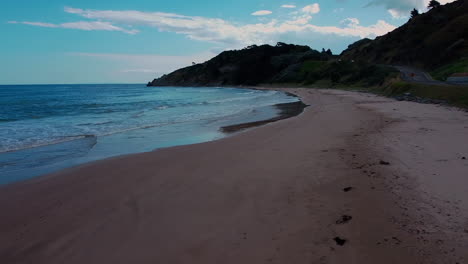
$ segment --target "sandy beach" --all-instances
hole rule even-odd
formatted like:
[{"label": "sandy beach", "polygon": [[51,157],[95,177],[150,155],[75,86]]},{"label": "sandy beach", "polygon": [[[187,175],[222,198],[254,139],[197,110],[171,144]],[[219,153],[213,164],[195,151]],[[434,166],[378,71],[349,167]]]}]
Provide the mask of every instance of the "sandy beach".
[{"label": "sandy beach", "polygon": [[38,178],[0,187],[0,263],[68,264],[137,263],[433,263],[468,263],[468,113],[444,106],[404,102],[364,93],[296,88],[283,90],[297,95],[309,106],[301,115],[262,126],[213,142],[171,148],[99,161]]}]

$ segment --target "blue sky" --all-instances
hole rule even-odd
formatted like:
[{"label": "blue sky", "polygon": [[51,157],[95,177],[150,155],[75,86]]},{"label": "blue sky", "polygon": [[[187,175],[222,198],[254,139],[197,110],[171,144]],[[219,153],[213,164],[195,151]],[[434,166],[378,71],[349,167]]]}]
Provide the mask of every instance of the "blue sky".
[{"label": "blue sky", "polygon": [[[29,0],[4,0],[0,5],[0,31],[3,37],[0,43],[0,84],[95,83],[143,83],[168,72],[195,62],[202,62],[214,56],[223,50],[240,48],[253,44],[273,44],[279,41],[290,43],[308,45],[315,49],[330,48],[337,54],[355,41],[365,37],[373,38],[384,34],[407,21],[409,11],[415,7],[424,12],[428,0],[253,0],[222,1],[218,0],[134,0],[130,1],[122,0],[105,1],[93,0],[49,0],[45,1]],[[445,0],[441,3],[454,1]]]}]

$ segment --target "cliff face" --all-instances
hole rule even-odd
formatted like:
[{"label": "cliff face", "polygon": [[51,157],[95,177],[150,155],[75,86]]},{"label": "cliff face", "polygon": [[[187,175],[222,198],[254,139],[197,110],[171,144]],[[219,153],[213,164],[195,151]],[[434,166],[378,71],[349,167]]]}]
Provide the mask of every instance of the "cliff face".
[{"label": "cliff face", "polygon": [[150,86],[210,86],[233,85],[254,85],[267,82],[284,82],[289,79],[294,80],[299,71],[303,62],[307,60],[327,60],[334,56],[330,54],[313,50],[306,46],[291,45],[283,43],[279,43],[275,46],[266,45],[258,46],[254,45],[241,50],[227,51],[223,52],[214,58],[204,63],[180,69],[174,72],[154,80],[147,85]]},{"label": "cliff face", "polygon": [[345,60],[359,60],[371,63],[407,65],[430,70],[434,69],[468,55],[468,0],[459,0],[450,4],[440,6],[432,9],[409,20],[406,24],[395,30],[385,35],[374,40],[362,40],[351,45],[341,54],[341,58]]}]

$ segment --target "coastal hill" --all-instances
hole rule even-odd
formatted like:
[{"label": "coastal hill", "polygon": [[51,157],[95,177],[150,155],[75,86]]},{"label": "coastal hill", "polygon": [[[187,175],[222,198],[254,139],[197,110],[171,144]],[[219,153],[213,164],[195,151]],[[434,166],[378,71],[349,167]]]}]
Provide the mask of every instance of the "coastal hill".
[{"label": "coastal hill", "polygon": [[205,86],[228,85],[255,85],[264,82],[282,82],[290,80],[295,80],[295,73],[300,69],[303,62],[310,60],[327,61],[333,57],[331,51],[322,53],[305,46],[294,45],[282,43],[278,43],[276,46],[264,45],[259,46],[253,45],[240,50],[225,51],[207,62],[180,69],[168,75],[165,75],[148,84],[151,86]]},{"label": "coastal hill", "polygon": [[468,1],[464,0],[459,0],[452,3],[436,7],[431,9],[427,12],[413,17],[404,25],[389,33],[374,40],[364,39],[353,44],[341,54],[341,59],[354,60],[362,60],[367,62],[391,65],[402,65],[411,66],[429,71],[434,71],[435,75],[441,79],[445,79],[450,73],[446,73],[445,76],[438,76],[438,71],[458,65],[458,69],[454,69],[455,72],[463,69],[460,64],[468,65]]},{"label": "coastal hill", "polygon": [[184,68],[149,82],[147,86],[200,86],[249,85],[291,83],[306,85],[317,83],[327,85],[348,85],[366,87],[381,86],[396,78],[398,72],[389,65],[399,65],[410,66],[430,72],[436,79],[444,80],[454,73],[468,71],[468,0],[459,0],[452,3],[435,7],[425,13],[416,15],[410,19],[406,24],[389,33],[374,40],[363,39],[352,44],[339,56],[333,55],[330,50],[319,52],[308,47],[289,44],[279,43],[275,46],[265,45],[258,46],[254,45],[241,50],[225,51],[207,62]]},{"label": "coastal hill", "polygon": [[381,66],[364,63],[353,63],[349,61],[341,61],[337,55],[333,55],[331,50],[324,50],[320,52],[309,47],[283,43],[279,42],[276,46],[264,45],[259,46],[255,45],[238,50],[225,51],[207,62],[180,69],[149,82],[147,86],[226,86],[231,85],[235,86],[244,85],[250,86],[262,84],[283,83],[291,83],[312,84],[322,80],[327,80],[333,83],[351,84],[357,82],[362,82],[366,85],[378,85],[393,70]]}]

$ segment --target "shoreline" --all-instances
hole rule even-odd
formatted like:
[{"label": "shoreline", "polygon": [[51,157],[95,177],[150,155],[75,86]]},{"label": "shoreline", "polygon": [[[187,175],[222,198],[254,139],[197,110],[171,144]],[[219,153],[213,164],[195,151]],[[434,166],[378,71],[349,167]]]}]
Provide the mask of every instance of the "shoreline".
[{"label": "shoreline", "polygon": [[466,113],[449,108],[398,101],[373,95],[353,92],[294,88],[281,90],[297,94],[305,104],[314,104],[299,115],[214,141],[112,158],[87,164],[28,181],[0,187],[0,210],[7,213],[0,220],[0,261],[7,263],[155,263],[381,263],[464,263],[467,259],[468,234],[465,227],[468,209],[468,186],[466,178],[468,149],[465,145],[468,117]]},{"label": "shoreline", "polygon": [[[301,104],[295,102],[291,104],[287,103],[268,106],[261,108],[253,108],[256,113],[250,113],[250,116],[238,113],[232,120],[221,122],[219,117],[216,125],[205,125],[205,135],[217,135],[204,137],[199,135],[198,140],[194,134],[183,133],[177,138],[165,141],[174,145],[170,146],[152,137],[150,133],[158,134],[158,131],[153,131],[147,132],[145,140],[153,143],[143,147],[142,140],[126,140],[122,138],[127,134],[137,131],[143,131],[157,127],[153,125],[137,129],[132,129],[117,133],[112,133],[102,136],[96,136],[92,134],[88,134],[66,137],[59,141],[43,143],[36,146],[28,146],[21,149],[10,150],[0,153],[2,160],[0,160],[0,172],[4,177],[0,178],[0,186],[44,176],[81,165],[124,155],[128,155],[156,151],[162,148],[177,146],[196,144],[220,139],[229,136],[234,132],[242,130],[246,128],[260,125],[288,118],[298,114],[302,111]],[[71,145],[89,138],[94,138],[96,142],[83,154],[76,157],[73,153],[68,155],[72,157],[61,156]],[[20,164],[30,164],[30,160],[24,161],[19,159],[22,155],[26,157],[30,156],[32,160],[41,158],[42,165],[24,166]],[[284,92],[274,101],[279,102],[287,102],[291,100],[286,98],[290,96],[297,98],[298,96]],[[111,144],[118,144],[128,151],[121,151],[117,149],[112,149]],[[254,91],[260,89],[231,87],[231,88]],[[47,163],[45,158],[49,151],[51,163]],[[141,145],[139,148],[133,148],[132,143],[135,145]],[[146,132],[141,132],[137,137],[141,137]],[[116,138],[121,141],[112,140],[112,138]],[[226,130],[222,127],[227,124],[232,124],[225,126]],[[279,109],[279,113],[276,113],[276,109]],[[245,106],[246,109],[252,106]],[[233,128],[238,126],[238,130]],[[2,168],[2,164],[7,164]],[[292,108],[298,108],[294,111]],[[259,120],[253,122],[250,120]],[[132,137],[131,133],[128,137]],[[119,135],[123,135],[119,139]]]},{"label": "shoreline", "polygon": [[301,100],[297,102],[279,104],[275,104],[274,107],[280,111],[278,115],[275,117],[268,119],[231,125],[220,127],[219,130],[224,133],[229,134],[245,130],[246,129],[264,125],[266,124],[275,122],[293,117],[301,114],[308,105],[304,104]]}]

